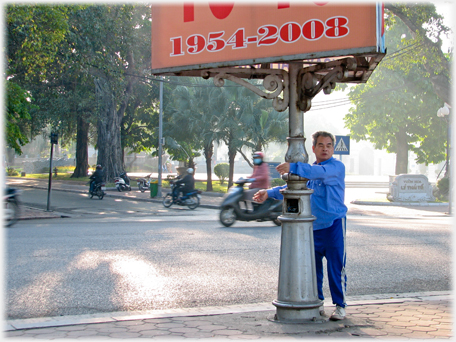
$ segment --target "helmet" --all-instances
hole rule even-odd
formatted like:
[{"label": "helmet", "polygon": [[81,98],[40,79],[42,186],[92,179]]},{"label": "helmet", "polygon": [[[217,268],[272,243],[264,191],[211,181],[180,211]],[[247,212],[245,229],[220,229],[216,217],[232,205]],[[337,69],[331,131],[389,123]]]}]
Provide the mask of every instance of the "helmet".
[{"label": "helmet", "polygon": [[188,174],[193,174],[194,171],[193,168],[188,168],[187,171]]},{"label": "helmet", "polygon": [[259,158],[263,159],[264,157],[264,153],[260,151],[258,151],[254,153],[253,158]]},{"label": "helmet", "polygon": [[101,170],[102,168],[102,167],[99,163],[96,167],[97,170]]}]

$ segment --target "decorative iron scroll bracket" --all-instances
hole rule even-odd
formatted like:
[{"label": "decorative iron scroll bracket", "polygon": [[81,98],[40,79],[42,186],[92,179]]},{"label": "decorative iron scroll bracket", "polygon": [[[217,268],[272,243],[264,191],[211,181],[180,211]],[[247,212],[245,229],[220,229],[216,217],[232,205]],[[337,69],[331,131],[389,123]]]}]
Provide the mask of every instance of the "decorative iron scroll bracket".
[{"label": "decorative iron scroll bracket", "polygon": [[[225,79],[229,80],[246,88],[252,91],[256,94],[266,99],[271,99],[273,100],[272,104],[274,109],[281,112],[287,109],[289,102],[289,76],[287,71],[280,69],[255,69],[233,68],[222,68],[218,69],[203,71],[201,76],[204,78],[209,78],[213,74],[214,79],[213,81],[216,86],[223,87]],[[268,92],[262,90],[255,85],[250,83],[242,78],[263,78],[263,86]]]},{"label": "decorative iron scroll bracket", "polygon": [[311,109],[311,100],[322,90],[328,96],[335,88],[337,82],[343,82],[350,76],[350,72],[356,71],[357,67],[356,59],[348,58],[332,66],[331,63],[325,64],[325,68],[318,67],[306,68],[301,69],[298,75],[298,88],[300,92],[298,100],[299,109],[305,112]]},{"label": "decorative iron scroll bracket", "polygon": [[[310,110],[312,100],[322,89],[325,94],[329,94],[335,89],[336,83],[365,83],[376,67],[385,55],[385,53],[378,53],[374,55],[350,56],[335,59],[331,61],[322,63],[311,60],[291,61],[286,63],[300,63],[304,65],[298,73],[297,82],[298,93],[297,103],[300,110],[304,112]],[[244,87],[264,98],[273,100],[273,108],[280,112],[288,109],[290,96],[290,76],[287,70],[270,68],[267,62],[259,68],[252,67],[246,68],[229,67],[225,68],[212,68],[201,70],[192,70],[168,74],[175,76],[200,76],[206,79],[213,77],[215,86],[223,86],[225,78]],[[263,79],[264,90],[253,84],[249,83],[246,79]]]}]

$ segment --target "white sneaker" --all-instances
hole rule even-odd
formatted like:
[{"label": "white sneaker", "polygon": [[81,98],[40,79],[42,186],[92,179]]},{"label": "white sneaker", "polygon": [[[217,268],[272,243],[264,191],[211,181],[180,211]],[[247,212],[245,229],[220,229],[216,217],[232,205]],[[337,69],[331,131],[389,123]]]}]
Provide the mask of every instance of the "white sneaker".
[{"label": "white sneaker", "polygon": [[330,320],[336,321],[338,320],[342,320],[345,318],[346,314],[345,310],[344,308],[340,306],[336,306],[336,309],[333,313],[330,318]]}]

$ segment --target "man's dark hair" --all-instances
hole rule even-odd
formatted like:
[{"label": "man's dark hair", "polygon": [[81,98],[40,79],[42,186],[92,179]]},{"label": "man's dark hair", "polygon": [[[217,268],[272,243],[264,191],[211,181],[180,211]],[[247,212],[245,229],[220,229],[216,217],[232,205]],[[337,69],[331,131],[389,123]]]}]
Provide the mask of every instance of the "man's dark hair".
[{"label": "man's dark hair", "polygon": [[318,137],[322,136],[325,137],[330,137],[332,141],[333,147],[335,143],[335,139],[334,137],[331,133],[324,131],[316,131],[312,136],[312,143],[314,147],[315,147],[317,143]]}]

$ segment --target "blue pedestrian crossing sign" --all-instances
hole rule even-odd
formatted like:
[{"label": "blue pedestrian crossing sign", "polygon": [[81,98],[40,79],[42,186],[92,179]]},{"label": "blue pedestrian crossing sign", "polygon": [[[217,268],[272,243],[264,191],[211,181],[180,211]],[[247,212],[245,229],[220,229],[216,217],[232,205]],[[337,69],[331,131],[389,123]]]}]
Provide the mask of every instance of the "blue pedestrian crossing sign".
[{"label": "blue pedestrian crossing sign", "polygon": [[335,141],[334,154],[345,155],[349,155],[350,153],[350,136],[340,136],[336,135],[335,137]]}]

